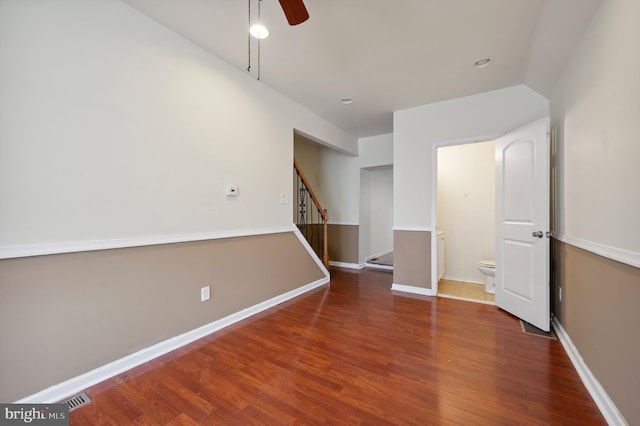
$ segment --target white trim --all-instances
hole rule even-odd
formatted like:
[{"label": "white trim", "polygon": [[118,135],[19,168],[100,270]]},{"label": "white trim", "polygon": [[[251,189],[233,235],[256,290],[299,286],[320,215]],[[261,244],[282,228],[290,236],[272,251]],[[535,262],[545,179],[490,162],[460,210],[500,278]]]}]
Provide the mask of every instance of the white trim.
[{"label": "white trim", "polygon": [[488,135],[483,135],[456,139],[439,141],[432,144],[433,147],[441,147],[450,146],[463,145],[493,141],[494,140],[501,136],[501,134],[490,134]]},{"label": "white trim", "polygon": [[85,373],[26,397],[15,403],[52,403],[63,400],[92,386],[188,344],[249,317],[289,300],[323,285],[329,282],[329,278],[325,277],[316,281],[247,308],[216,321],[148,347]]},{"label": "white trim", "polygon": [[562,242],[604,257],[638,268],[640,268],[640,252],[636,252],[618,248],[570,236],[560,233],[554,233],[553,237]]},{"label": "white trim", "polygon": [[105,240],[76,241],[0,247],[0,259],[16,258],[45,255],[91,251],[168,244],[209,240],[272,234],[290,232],[298,227],[285,227],[224,231],[205,233],[179,234]]},{"label": "white trim", "polygon": [[304,236],[295,224],[292,224],[294,233],[297,237],[301,244],[303,245],[307,252],[315,262],[316,264],[321,270],[325,276],[328,281],[330,278],[330,274],[320,258],[317,255]]},{"label": "white trim", "polygon": [[624,418],[599,382],[592,373],[574,345],[566,331],[555,316],[552,320],[552,325],[560,341],[586,388],[598,407],[601,413],[609,425],[628,425]]},{"label": "white trim", "polygon": [[424,232],[432,232],[434,228],[428,227],[409,227],[399,226],[395,226],[391,229],[394,231],[403,231]]},{"label": "white trim", "polygon": [[469,298],[458,296],[446,294],[439,293],[437,296],[443,298],[453,299],[458,300],[477,303],[485,304],[495,306],[495,302],[477,299]]},{"label": "white trim", "polygon": [[393,266],[387,265],[382,265],[370,263],[366,262],[368,263],[365,263],[365,267],[371,269],[377,269],[381,270],[392,271],[394,270]]},{"label": "white trim", "polygon": [[411,286],[393,283],[391,289],[392,290],[409,293],[429,296],[433,296],[433,293],[431,289],[421,287]]},{"label": "white trim", "polygon": [[332,266],[345,268],[354,269],[361,270],[359,269],[364,269],[365,265],[366,264],[349,263],[334,261],[329,261],[329,264]]},{"label": "white trim", "polygon": [[345,222],[338,222],[328,221],[328,225],[333,225],[352,226],[359,226],[359,223]]},{"label": "white trim", "polygon": [[390,249],[386,250],[377,254],[374,254],[366,257],[365,259],[365,263],[372,259],[379,257],[380,257],[393,253],[393,249]]},{"label": "white trim", "polygon": [[390,249],[367,257],[366,256],[364,265],[366,268],[382,270],[390,271],[394,271],[393,265],[385,265],[370,263],[369,261],[373,259],[387,255],[393,253],[393,249]]},{"label": "white trim", "polygon": [[[438,232],[431,232],[431,239],[430,243],[431,247],[431,287],[434,295],[438,295],[439,281],[439,268],[438,261],[439,263],[438,254]],[[446,266],[442,268],[446,270]]]}]

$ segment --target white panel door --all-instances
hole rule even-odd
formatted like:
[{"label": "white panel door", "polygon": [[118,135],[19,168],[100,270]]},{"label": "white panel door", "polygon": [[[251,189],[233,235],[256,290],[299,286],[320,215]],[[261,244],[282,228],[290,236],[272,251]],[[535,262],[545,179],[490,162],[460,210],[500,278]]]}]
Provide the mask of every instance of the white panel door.
[{"label": "white panel door", "polygon": [[549,259],[550,242],[547,232],[549,228],[549,119],[545,118],[508,133],[496,140],[496,305],[544,331],[550,330],[549,275]]}]

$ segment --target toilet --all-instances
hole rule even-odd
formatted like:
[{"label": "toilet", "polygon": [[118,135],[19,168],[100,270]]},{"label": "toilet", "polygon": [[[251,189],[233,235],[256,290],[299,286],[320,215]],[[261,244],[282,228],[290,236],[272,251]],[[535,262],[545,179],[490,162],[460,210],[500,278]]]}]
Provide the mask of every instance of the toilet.
[{"label": "toilet", "polygon": [[479,270],[485,275],[485,292],[493,294],[495,293],[495,260],[480,260],[476,265]]}]

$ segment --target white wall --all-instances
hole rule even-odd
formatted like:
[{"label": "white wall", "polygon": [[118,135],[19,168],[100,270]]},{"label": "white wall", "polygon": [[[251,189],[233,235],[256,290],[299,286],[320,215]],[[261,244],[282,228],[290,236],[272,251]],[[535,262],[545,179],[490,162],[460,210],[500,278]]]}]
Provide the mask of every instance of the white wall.
[{"label": "white wall", "polygon": [[393,134],[390,133],[359,139],[359,162],[361,170],[360,201],[359,261],[363,263],[369,257],[386,253],[393,250],[393,176],[392,168],[393,162]]},{"label": "white wall", "polygon": [[558,143],[558,183],[556,229],[563,238],[569,238],[571,243],[640,267],[640,192],[637,187],[640,179],[640,57],[638,53],[640,2],[628,0],[610,1],[603,3],[567,67],[552,96],[552,126],[555,125]]},{"label": "white wall", "polygon": [[319,144],[299,136],[300,135],[294,135],[294,155],[304,174],[309,183],[315,191],[319,184],[319,169],[320,163],[319,159],[322,155],[322,151],[326,148]]},{"label": "white wall", "polygon": [[[357,152],[357,140],[296,104],[124,4],[117,1],[81,0],[35,1],[3,0],[0,4],[0,188],[2,219],[0,223],[0,249],[15,246],[184,234],[291,227],[291,207],[280,205],[280,192],[291,192],[291,168],[293,129],[298,129],[349,152]],[[241,194],[234,200],[228,200],[223,191],[228,184],[238,185]]]},{"label": "white wall", "polygon": [[484,283],[484,275],[478,271],[476,264],[479,260],[495,258],[495,141],[488,141],[470,144],[442,147],[438,148],[437,193],[437,229],[446,232],[445,278],[469,282]]},{"label": "white wall", "polygon": [[513,87],[394,112],[394,134],[393,149],[394,171],[394,227],[426,229],[432,227],[432,144],[440,142],[482,136],[495,136],[548,115],[548,101],[524,85]]},{"label": "white wall", "polygon": [[369,246],[364,248],[365,252],[364,257],[383,254],[393,251],[393,169],[391,166],[363,169],[368,177],[367,182],[369,189],[365,207],[368,213],[368,227],[361,229],[369,235]]},{"label": "white wall", "polygon": [[333,224],[356,225],[359,223],[359,203],[360,171],[358,165],[358,157],[346,155],[337,151],[329,149],[323,149],[321,159],[320,157],[321,167],[320,177],[324,183],[320,191],[323,200],[327,200],[327,208],[329,211],[329,222]]},{"label": "white wall", "polygon": [[295,156],[309,182],[323,207],[329,211],[329,222],[333,224],[342,224],[357,225],[359,221],[359,192],[360,180],[358,164],[358,157],[348,155],[299,135],[295,135]]},{"label": "white wall", "polygon": [[371,254],[370,250],[371,234],[371,221],[369,208],[370,206],[370,196],[371,186],[369,182],[370,173],[365,169],[360,169],[360,192],[359,196],[360,204],[358,243],[358,263],[363,265]]},{"label": "white wall", "polygon": [[[297,134],[294,137],[294,156],[301,170],[314,192],[318,190],[320,183],[318,175],[319,171],[318,166],[319,164],[316,160],[320,157],[320,153],[323,148],[321,145],[304,138]],[[298,198],[299,184],[297,181],[297,173],[292,170],[294,185],[292,190],[294,193],[291,199],[291,205],[293,213],[293,221],[297,223],[300,206],[299,207],[300,199]],[[324,202],[321,198],[320,203]]]},{"label": "white wall", "polygon": [[371,137],[361,138],[358,141],[359,151],[360,167],[363,168],[383,166],[388,166],[393,164],[393,134],[391,133]]}]

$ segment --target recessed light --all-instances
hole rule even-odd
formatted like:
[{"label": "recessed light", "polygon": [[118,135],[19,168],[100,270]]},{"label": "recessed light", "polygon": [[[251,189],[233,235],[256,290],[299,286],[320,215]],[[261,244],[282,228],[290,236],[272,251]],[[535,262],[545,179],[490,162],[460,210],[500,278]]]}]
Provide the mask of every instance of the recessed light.
[{"label": "recessed light", "polygon": [[487,66],[488,66],[491,61],[491,59],[487,57],[488,58],[477,59],[479,60],[475,61],[474,66],[477,68],[483,68]]},{"label": "recessed light", "polygon": [[343,104],[347,105],[352,103],[354,99],[346,97],[348,98],[342,98],[341,101]]},{"label": "recessed light", "polygon": [[267,28],[264,25],[260,24],[256,24],[252,26],[251,26],[249,30],[250,34],[254,37],[258,39],[264,39],[268,37],[269,36],[269,32]]}]

